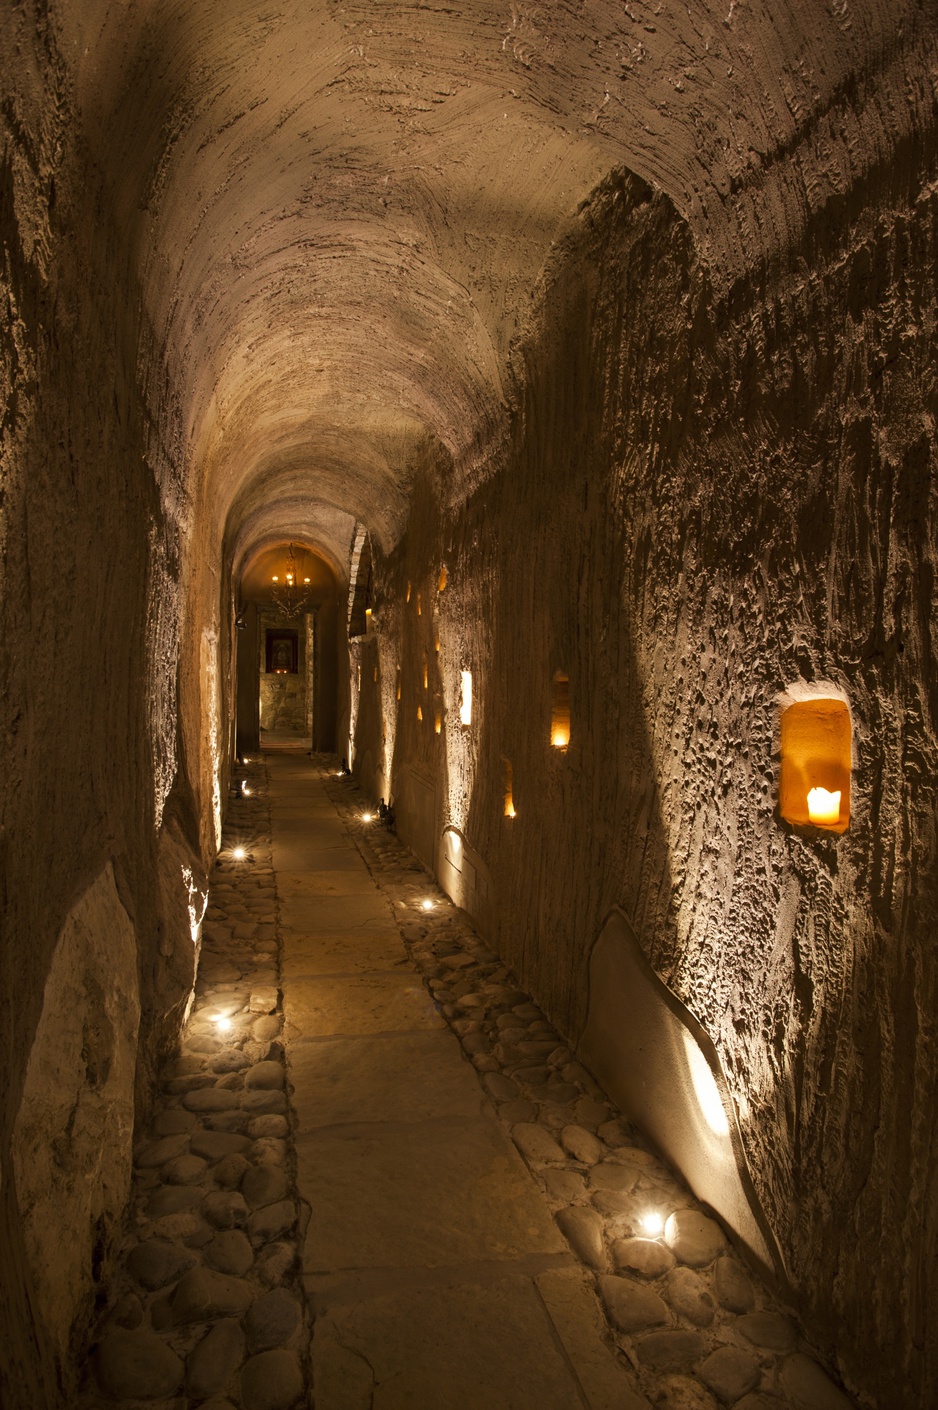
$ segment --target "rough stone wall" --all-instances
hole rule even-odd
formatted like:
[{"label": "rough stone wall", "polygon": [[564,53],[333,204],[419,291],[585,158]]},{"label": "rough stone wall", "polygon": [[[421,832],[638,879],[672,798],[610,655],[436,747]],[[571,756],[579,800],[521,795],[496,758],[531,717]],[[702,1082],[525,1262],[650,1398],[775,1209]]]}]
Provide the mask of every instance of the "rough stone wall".
[{"label": "rough stone wall", "polygon": [[[0,126],[0,287],[7,316],[0,331],[0,485],[2,492],[0,679],[4,709],[0,802],[3,880],[0,955],[0,1030],[5,1040],[0,1114],[0,1211],[2,1238],[0,1397],[4,1404],[43,1407],[69,1401],[71,1372],[63,1350],[81,1339],[92,1310],[95,1278],[105,1275],[129,1155],[133,1098],[147,1099],[153,1065],[175,1034],[191,987],[195,953],[189,909],[200,910],[200,862],[192,847],[192,798],[177,756],[175,662],[178,651],[179,508],[165,474],[172,450],[138,384],[152,350],[140,314],[122,231],[113,224],[99,166],[85,147],[68,74],[43,6],[6,7],[0,23],[4,102]],[[74,980],[105,1023],[123,1006],[125,1027],[98,1044],[90,1017],[83,1047],[68,1025],[48,1022],[48,1013]],[[63,936],[79,934],[87,984],[55,961]],[[37,1188],[31,1153],[52,1152],[55,1201]],[[35,1102],[35,1083],[68,1069],[57,1101]],[[111,876],[108,905],[79,903],[102,875]],[[139,1058],[132,1062],[128,1051],[138,990],[141,1011]],[[95,1171],[108,1171],[112,1185],[86,1198]],[[84,905],[79,932],[68,929]],[[162,385],[157,364],[149,389]]]},{"label": "rough stone wall", "polygon": [[[830,202],[785,261],[757,268],[718,299],[673,208],[633,178],[611,179],[583,214],[580,240],[557,256],[522,357],[512,440],[488,484],[464,508],[445,513],[445,478],[423,466],[408,533],[396,555],[377,564],[379,654],[402,661],[402,701],[382,723],[396,743],[395,795],[412,761],[435,782],[438,830],[453,821],[488,865],[497,887],[500,947],[555,1020],[574,1036],[584,1019],[588,949],[609,906],[622,904],[654,965],[711,1032],[732,1084],[756,1186],[783,1246],[796,1292],[848,1381],[881,1406],[930,1403],[938,1392],[935,1336],[926,1313],[934,1282],[937,1196],[933,1155],[936,878],[935,874],[936,682],[934,673],[936,196],[930,138],[877,167],[847,197]],[[855,760],[851,829],[841,838],[795,830],[777,818],[779,694],[793,683],[827,681],[845,690],[854,716]],[[573,737],[565,753],[549,746],[551,677],[558,668],[570,674]],[[473,670],[473,725],[458,725],[459,672]],[[517,818],[502,817],[503,759],[511,760]],[[438,738],[425,705],[437,692],[447,717]],[[424,692],[422,653],[440,667]],[[445,592],[436,591],[440,563],[449,567]],[[362,726],[381,712],[360,708]]]},{"label": "rough stone wall", "polygon": [[42,1010],[31,1052],[12,1142],[16,1192],[23,1223],[29,1260],[35,1275],[39,1312],[56,1339],[58,1356],[67,1361],[71,1333],[109,1239],[119,1232],[131,1185],[134,1079],[139,1018],[138,980],[134,931],[118,896],[110,863],[70,912],[58,940],[44,989]]}]

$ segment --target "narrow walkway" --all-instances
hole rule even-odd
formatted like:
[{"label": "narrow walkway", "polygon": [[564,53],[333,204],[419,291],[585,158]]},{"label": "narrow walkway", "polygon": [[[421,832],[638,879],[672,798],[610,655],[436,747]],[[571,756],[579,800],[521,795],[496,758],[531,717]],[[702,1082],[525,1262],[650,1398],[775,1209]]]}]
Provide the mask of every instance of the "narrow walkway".
[{"label": "narrow walkway", "polygon": [[401,843],[374,819],[355,784],[336,775],[335,761],[279,750],[245,768],[249,791],[230,800],[204,927],[194,1003],[177,1055],[166,1066],[148,1123],[134,1135],[135,1180],[123,1240],[82,1382],[81,1410],[423,1410],[849,1410],[850,1403],[819,1366],[800,1330],[747,1271],[718,1226],[616,1111],[543,1014]]},{"label": "narrow walkway", "polygon": [[284,1040],[293,1095],[298,1193],[311,1209],[302,1271],[313,1322],[313,1393],[316,1410],[633,1410],[653,1404],[670,1410],[849,1410],[850,1402],[818,1365],[794,1323],[743,1267],[717,1224],[618,1114],[545,1017],[403,846],[373,818],[357,787],[326,762],[268,755],[274,864],[280,901]]},{"label": "narrow walkway", "polygon": [[593,1292],[552,1218],[545,1201],[411,962],[390,904],[375,882],[307,759],[269,758],[273,863],[279,890],[286,1050],[295,1113],[298,1192],[311,1209],[303,1262],[306,1290],[314,1314],[313,1381],[317,1410],[574,1410],[630,1410],[648,1403],[633,1390],[630,1374],[602,1341],[603,1325]]}]

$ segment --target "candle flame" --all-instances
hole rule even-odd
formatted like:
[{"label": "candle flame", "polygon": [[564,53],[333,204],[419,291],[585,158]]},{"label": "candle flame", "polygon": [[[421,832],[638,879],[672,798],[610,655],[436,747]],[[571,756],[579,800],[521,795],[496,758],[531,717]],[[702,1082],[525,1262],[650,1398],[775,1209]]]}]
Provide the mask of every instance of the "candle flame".
[{"label": "candle flame", "polygon": [[809,818],[812,823],[835,823],[839,821],[840,814],[841,790],[831,792],[821,787],[816,787],[809,790],[807,797]]}]

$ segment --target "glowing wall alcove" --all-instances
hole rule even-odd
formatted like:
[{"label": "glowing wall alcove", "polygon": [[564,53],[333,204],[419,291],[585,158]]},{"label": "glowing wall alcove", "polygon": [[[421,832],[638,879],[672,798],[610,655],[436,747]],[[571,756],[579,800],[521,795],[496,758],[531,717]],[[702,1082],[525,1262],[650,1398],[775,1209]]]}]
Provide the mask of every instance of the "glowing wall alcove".
[{"label": "glowing wall alcove", "polygon": [[850,791],[852,756],[852,734],[850,709],[844,700],[827,695],[797,700],[783,708],[781,717],[779,811],[782,818],[793,824],[813,826],[836,832],[846,832],[850,818]]},{"label": "glowing wall alcove", "polygon": [[559,670],[553,676],[551,687],[551,725],[550,742],[553,748],[565,750],[569,747],[571,731],[570,708],[570,684],[568,675]]}]

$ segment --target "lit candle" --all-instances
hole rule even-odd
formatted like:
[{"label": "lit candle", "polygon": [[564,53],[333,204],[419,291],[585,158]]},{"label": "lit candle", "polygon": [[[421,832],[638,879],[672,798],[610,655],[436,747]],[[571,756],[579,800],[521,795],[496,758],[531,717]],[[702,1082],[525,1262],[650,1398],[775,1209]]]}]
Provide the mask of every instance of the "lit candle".
[{"label": "lit candle", "polygon": [[811,822],[821,824],[829,824],[838,822],[840,814],[841,790],[831,792],[821,787],[815,787],[809,791],[807,797],[809,818]]},{"label": "lit candle", "polygon": [[569,726],[562,724],[556,724],[552,727],[551,738],[552,747],[565,748],[569,745],[570,739],[570,733]]}]

